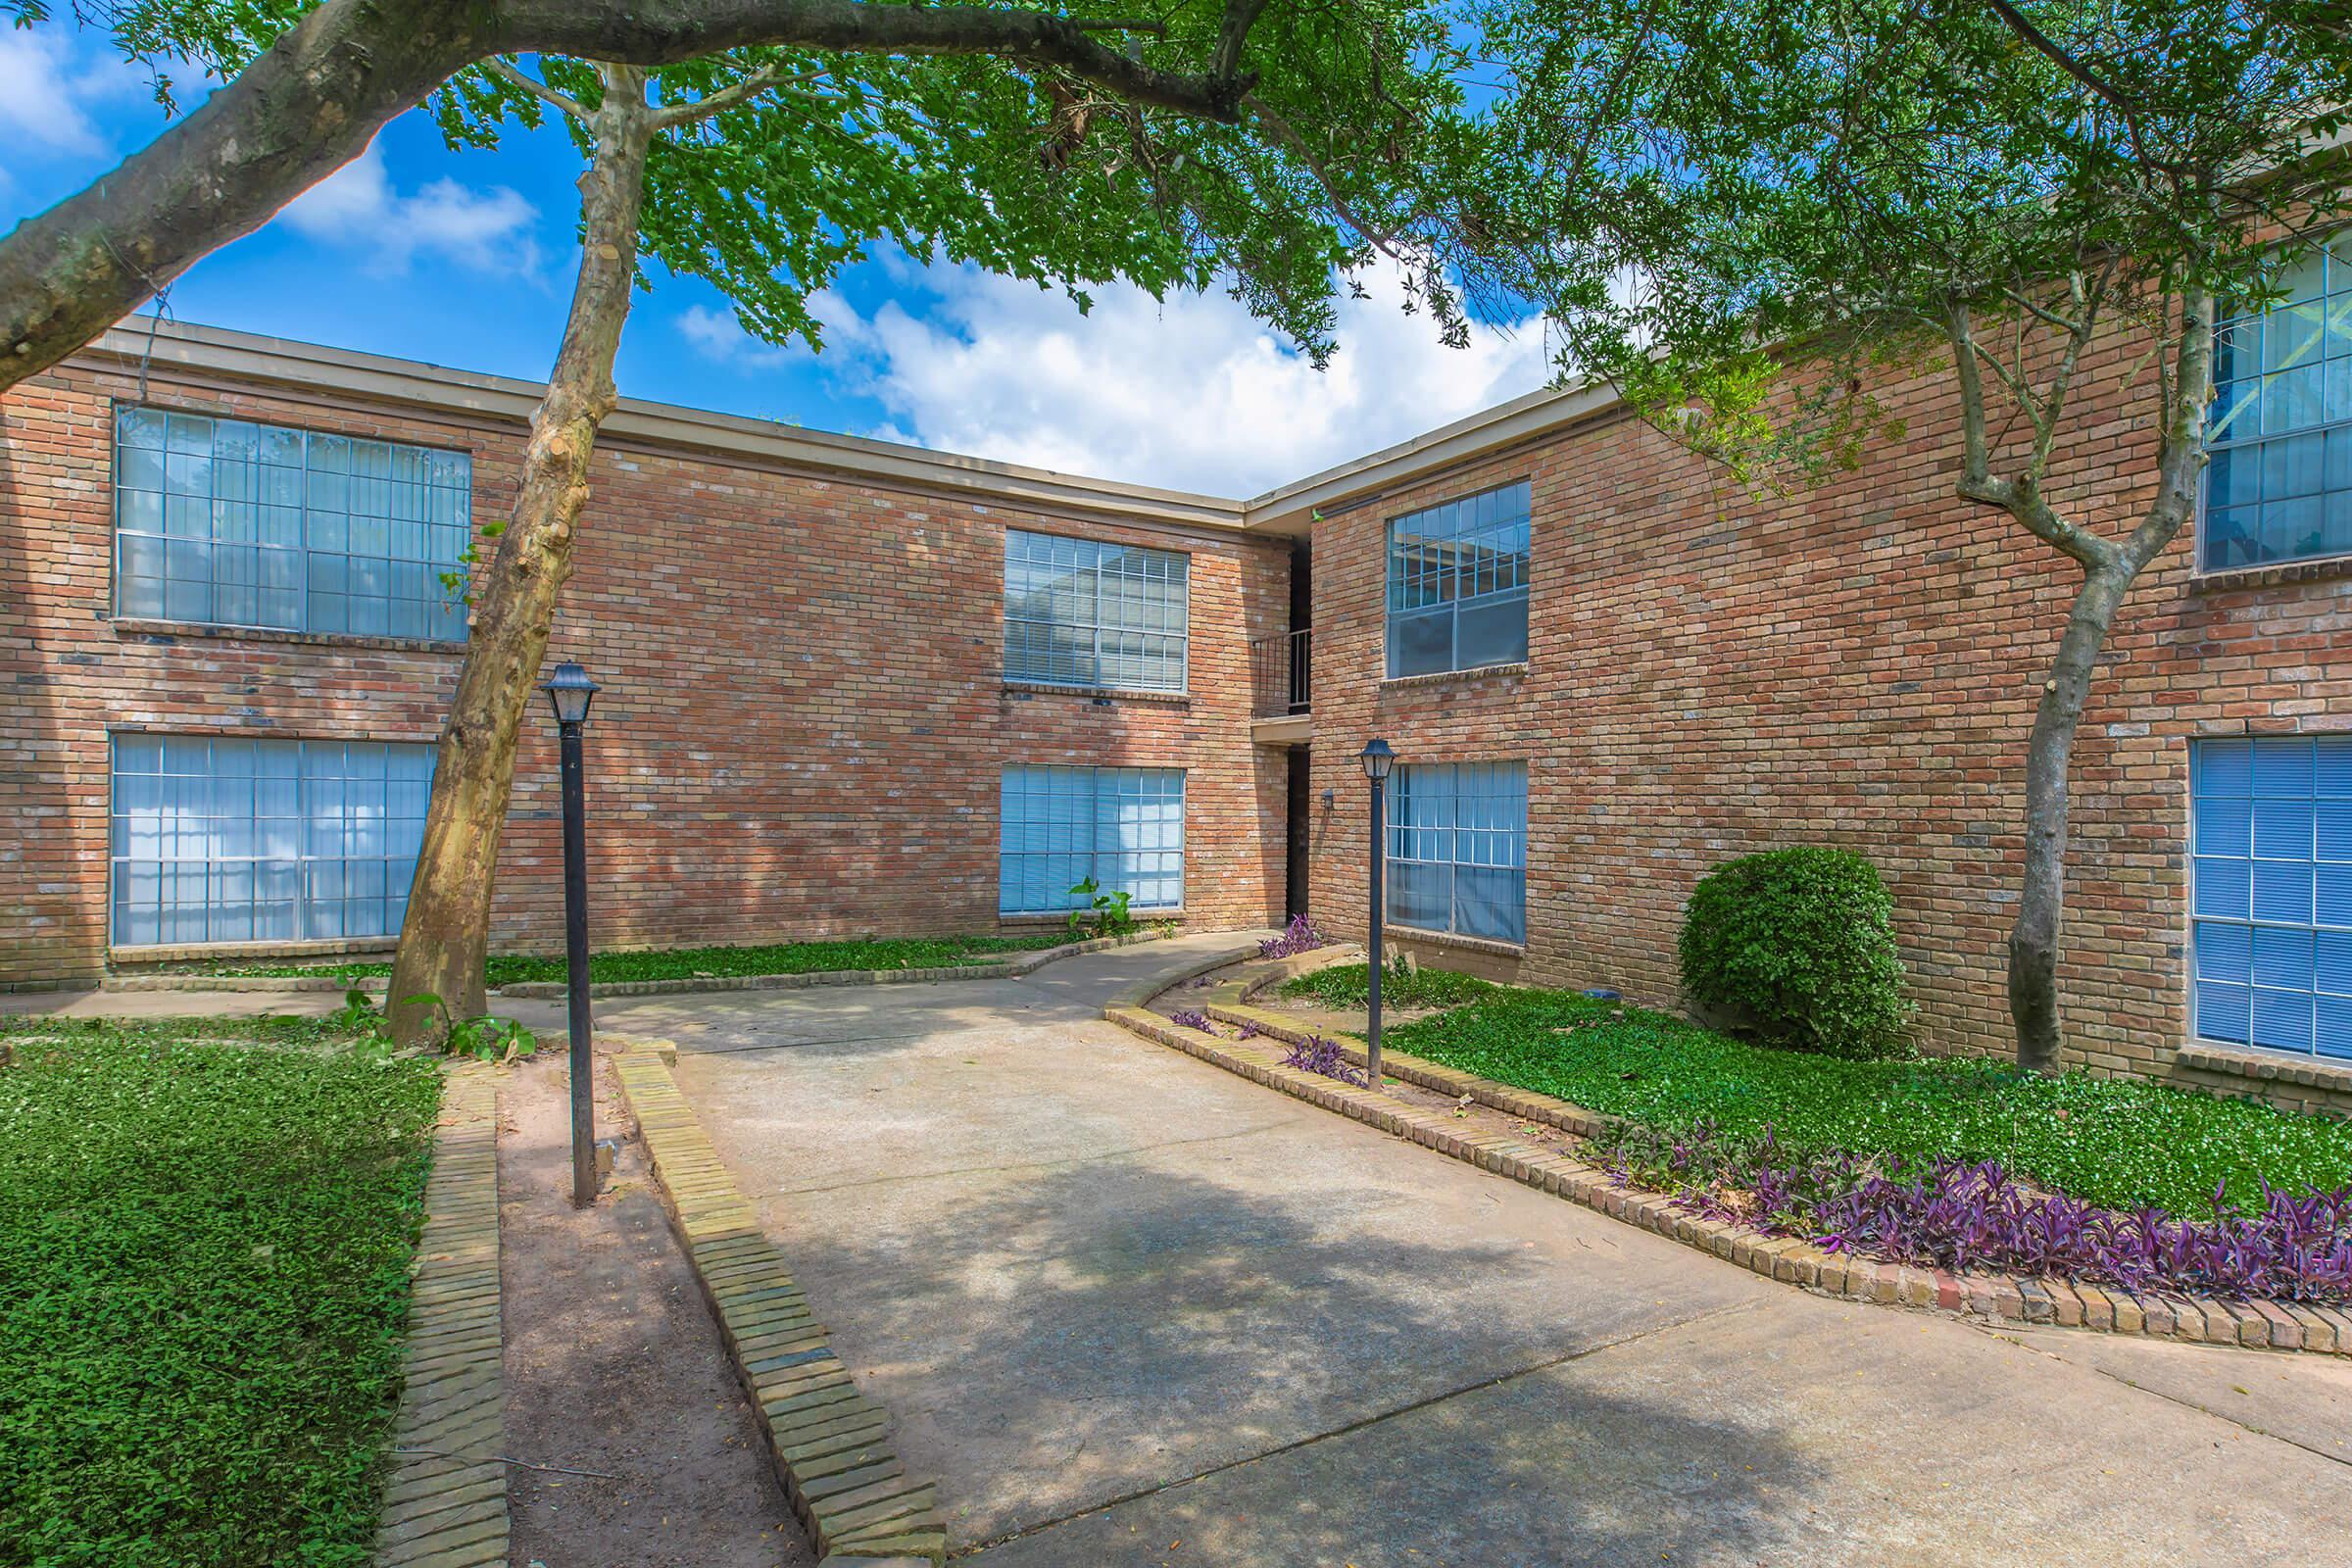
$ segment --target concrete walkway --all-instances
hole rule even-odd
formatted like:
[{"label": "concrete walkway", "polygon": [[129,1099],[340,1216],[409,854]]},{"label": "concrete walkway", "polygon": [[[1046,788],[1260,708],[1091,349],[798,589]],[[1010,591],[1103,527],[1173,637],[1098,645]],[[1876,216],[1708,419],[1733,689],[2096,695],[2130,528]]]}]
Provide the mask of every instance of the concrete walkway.
[{"label": "concrete walkway", "polygon": [[1058,962],[1024,980],[600,1002],[601,1029],[678,1041],[678,1081],[869,1393],[895,1412],[906,1465],[938,1477],[952,1540],[992,1568],[1097,1568],[1116,1564],[1528,1568],[1595,1564],[2352,1564],[2352,1364],[2047,1331],[2002,1335],[1942,1317],[1815,1298],[1254,1086],[1099,1021],[1104,998],[1230,938],[1191,937]]},{"label": "concrete walkway", "polygon": [[1022,981],[603,1003],[602,1026],[679,1041],[678,1080],[867,1388],[898,1415],[906,1463],[939,1476],[952,1539],[995,1568],[1091,1568],[1119,1563],[1432,1565],[2144,1562],[2244,1566],[2352,1560],[2352,1366],[2075,1335],[2000,1336],[1948,1319],[1814,1298],[1263,1090],[1098,1021],[1110,993],[1227,940],[1196,937],[1064,961]]}]

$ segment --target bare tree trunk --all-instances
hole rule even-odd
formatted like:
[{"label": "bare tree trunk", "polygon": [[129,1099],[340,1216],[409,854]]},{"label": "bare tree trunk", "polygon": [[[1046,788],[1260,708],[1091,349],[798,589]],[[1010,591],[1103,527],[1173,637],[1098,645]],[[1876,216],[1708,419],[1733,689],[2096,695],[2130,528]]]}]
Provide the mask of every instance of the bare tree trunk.
[{"label": "bare tree trunk", "polygon": [[2038,705],[2028,750],[2025,864],[2018,916],[2009,939],[2008,994],[2017,1039],[2018,1064],[2030,1072],[2049,1072],[2058,1065],[2060,1039],[2056,963],[2064,902],[2071,756],[2097,659],[2133,573],[2120,565],[2087,569]]},{"label": "bare tree trunk", "polygon": [[486,1007],[483,973],[496,860],[510,798],[517,731],[534,694],[560,591],[572,570],[574,535],[588,496],[588,469],[598,430],[618,400],[612,371],[630,304],[646,162],[655,122],[642,67],[600,65],[604,100],[590,115],[594,164],[582,177],[583,247],[570,313],[546,395],[533,414],[516,505],[487,573],[476,585],[467,651],[438,753],[435,778],[389,994],[394,1038],[406,1043],[436,1037],[444,1021],[479,1015]]}]

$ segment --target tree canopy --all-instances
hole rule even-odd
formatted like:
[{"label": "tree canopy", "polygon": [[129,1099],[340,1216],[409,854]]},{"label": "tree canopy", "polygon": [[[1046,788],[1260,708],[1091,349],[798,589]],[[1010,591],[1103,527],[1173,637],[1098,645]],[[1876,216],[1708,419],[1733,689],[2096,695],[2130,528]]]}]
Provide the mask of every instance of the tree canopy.
[{"label": "tree canopy", "polygon": [[[1103,20],[1032,5],[907,5],[879,0],[102,0],[76,13],[158,69],[166,97],[190,98],[186,73],[226,83],[111,175],[0,239],[0,387],[73,351],[215,246],[249,230],[363,147],[383,122],[422,102],[453,146],[489,146],[514,121],[536,122],[561,98],[596,98],[595,61],[647,66],[655,104],[681,117],[653,152],[643,228],[646,256],[667,272],[706,278],[731,296],[748,330],[770,340],[816,331],[805,301],[847,259],[884,239],[1074,291],[1123,278],[1154,291],[1223,285],[1318,357],[1330,351],[1335,281],[1385,255],[1450,333],[1463,330],[1462,296],[1446,264],[1476,158],[1455,27],[1440,0],[1199,0]],[[44,18],[39,0],[0,0],[27,23]]]},{"label": "tree canopy", "polygon": [[[1517,284],[1553,311],[1574,371],[1616,379],[1637,402],[1757,476],[1781,461],[1811,474],[1845,462],[1872,421],[1861,370],[1890,353],[1944,346],[1954,301],[2019,325],[2061,328],[2038,311],[2144,313],[2184,290],[2259,302],[2295,256],[2282,238],[2331,230],[2346,215],[2343,105],[2352,86],[2352,56],[2323,23],[2328,6],[2210,0],[1655,0],[1594,11],[1554,0],[1488,0],[1484,51],[1511,74],[1489,169],[1516,246],[1506,262]],[[2036,409],[2046,394],[2012,376],[1998,387]]]}]

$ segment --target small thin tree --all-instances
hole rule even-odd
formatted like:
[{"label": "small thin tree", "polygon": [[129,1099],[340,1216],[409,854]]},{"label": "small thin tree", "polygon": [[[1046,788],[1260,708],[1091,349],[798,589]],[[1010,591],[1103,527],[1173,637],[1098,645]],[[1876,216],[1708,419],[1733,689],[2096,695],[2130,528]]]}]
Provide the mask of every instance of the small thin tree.
[{"label": "small thin tree", "polygon": [[[2214,385],[2217,301],[2268,302],[2304,244],[2343,220],[2349,187],[2340,139],[2346,59],[2319,27],[2282,24],[2230,0],[1657,0],[1598,17],[1556,0],[1493,0],[1486,48],[1516,75],[1492,180],[1512,212],[1502,263],[1555,312],[1572,371],[1611,378],[1653,423],[1758,484],[1805,482],[1853,466],[1866,442],[1900,425],[1870,394],[1878,371],[1942,361],[1957,398],[1955,490],[2062,555],[2080,576],[2041,688],[2025,759],[2024,863],[2007,978],[2020,1065],[2053,1071],[2063,1047],[2058,991],[2072,752],[2102,649],[2131,587],[2195,514]],[[2085,368],[2112,376],[2119,356],[2152,430],[2137,515],[2122,531],[2081,515],[2052,482],[2070,440],[2082,434]]]}]

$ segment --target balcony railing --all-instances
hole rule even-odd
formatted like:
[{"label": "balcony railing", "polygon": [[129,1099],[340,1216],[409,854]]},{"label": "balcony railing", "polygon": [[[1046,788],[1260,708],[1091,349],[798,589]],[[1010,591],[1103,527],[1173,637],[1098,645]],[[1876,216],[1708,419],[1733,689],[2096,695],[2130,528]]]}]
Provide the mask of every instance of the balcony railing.
[{"label": "balcony railing", "polygon": [[1250,642],[1253,716],[1261,718],[1307,713],[1310,710],[1309,670],[1309,630],[1304,629],[1254,639]]}]

